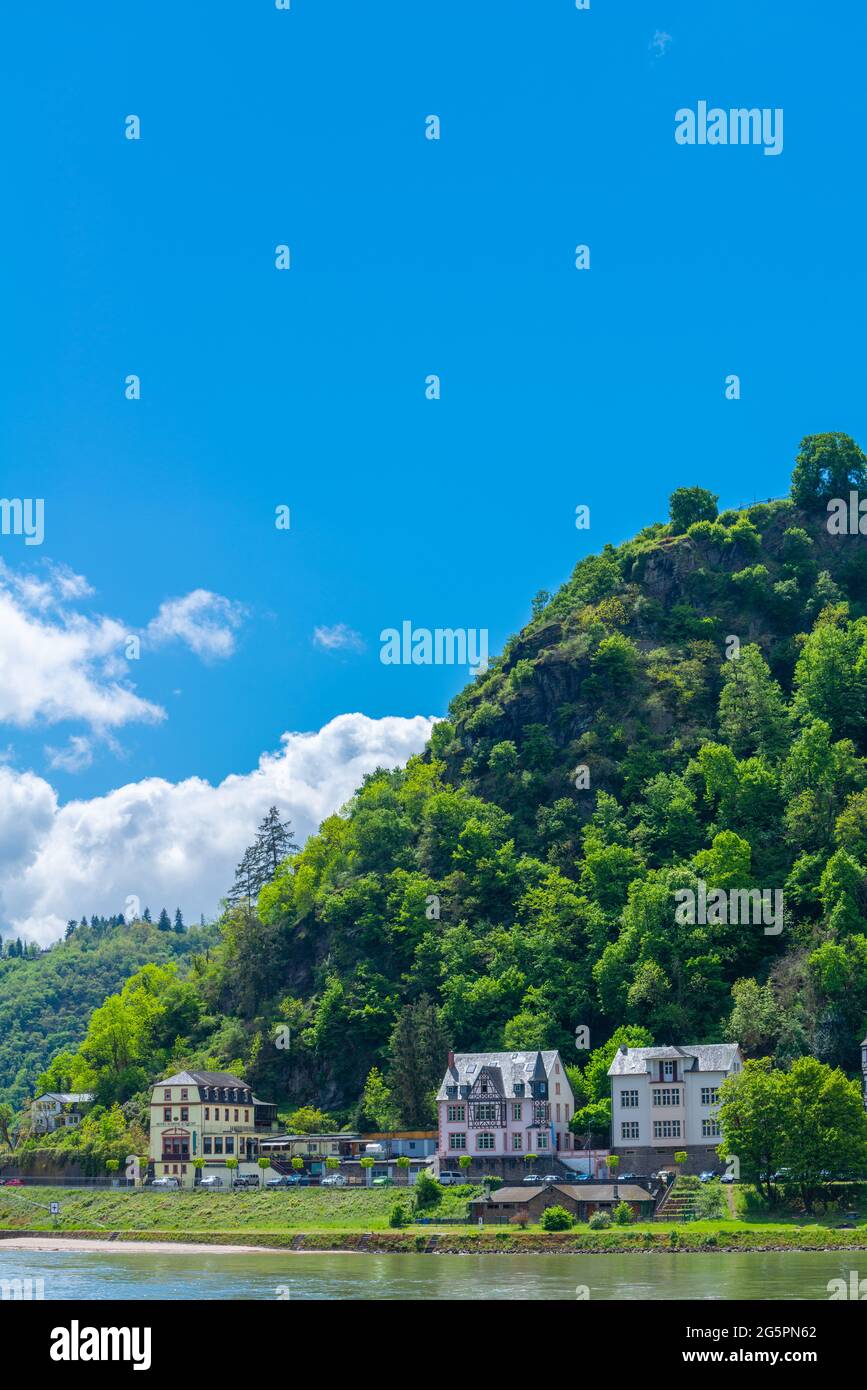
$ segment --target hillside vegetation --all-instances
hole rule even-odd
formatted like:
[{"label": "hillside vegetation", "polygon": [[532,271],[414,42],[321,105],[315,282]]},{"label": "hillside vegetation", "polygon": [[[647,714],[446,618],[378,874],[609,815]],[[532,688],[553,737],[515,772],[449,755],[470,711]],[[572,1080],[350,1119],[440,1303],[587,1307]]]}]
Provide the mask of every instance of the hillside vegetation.
[{"label": "hillside vegetation", "polygon": [[[865,484],[865,457],[845,435],[817,435],[802,442],[789,498],[717,515],[716,499],[699,487],[680,489],[671,499],[671,519],[582,561],[556,595],[538,594],[530,623],[454,701],[422,757],[367,777],[349,805],[270,875],[253,908],[241,900],[224,914],[220,948],[194,969],[161,1013],[159,1047],[139,1016],[148,994],[130,983],[121,1012],[95,1014],[90,1041],[60,1069],[69,1080],[98,1080],[106,1100],[126,1100],[140,1072],[207,1060],[244,1069],[259,1094],[295,1104],[314,1100],[345,1121],[421,1123],[430,1119],[430,1088],[439,1079],[445,1042],[460,1049],[558,1047],[576,1061],[574,1029],[587,1025],[594,1049],[625,1025],[637,1036],[685,1044],[737,1038],[751,1055],[771,1055],[783,1063],[806,1053],[854,1073],[867,1021],[867,937],[864,930],[867,818],[867,540],[829,532],[827,502]],[[703,882],[708,889],[758,888],[783,892],[781,931],[767,935],[761,925],[676,920],[674,894]],[[598,1100],[599,1077],[574,1074],[582,1105]],[[124,1067],[115,1064],[105,1031],[124,1026]]]}]

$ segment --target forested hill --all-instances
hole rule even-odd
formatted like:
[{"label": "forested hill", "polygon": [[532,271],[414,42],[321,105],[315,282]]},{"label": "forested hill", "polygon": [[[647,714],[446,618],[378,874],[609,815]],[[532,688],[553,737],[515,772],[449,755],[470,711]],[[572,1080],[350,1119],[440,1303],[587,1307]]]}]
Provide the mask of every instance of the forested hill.
[{"label": "forested hill", "polygon": [[213,926],[177,934],[140,921],[129,925],[95,921],[93,927],[82,923],[66,940],[35,956],[11,954],[0,960],[0,1101],[17,1106],[32,1094],[37,1078],[60,1049],[77,1046],[83,1040],[91,1013],[133,973],[149,962],[183,961],[185,957],[214,945],[220,937]]},{"label": "forested hill", "polygon": [[[192,980],[175,1049],[142,1059],[146,1067],[210,1059],[245,1067],[259,1094],[296,1103],[315,1100],[348,1119],[374,1066],[383,1070],[405,1123],[420,1117],[411,1077],[426,1087],[441,1067],[445,1039],[458,1049],[560,1047],[573,1059],[575,1026],[588,1025],[594,1048],[626,1023],[663,1042],[695,1043],[737,1037],[749,1053],[787,1059],[808,1052],[853,1071],[867,1023],[867,943],[863,918],[867,865],[867,543],[863,536],[831,533],[827,503],[867,484],[864,454],[843,434],[805,439],[793,475],[792,498],[717,516],[716,499],[698,487],[675,492],[669,520],[581,562],[556,596],[537,595],[530,623],[456,699],[424,754],[402,770],[369,775],[344,814],[331,816],[301,852],[286,859],[259,895],[257,912],[240,903],[225,916],[221,949]],[[761,926],[676,921],[674,893],[702,881],[711,889],[756,887],[783,892],[782,931],[768,936]],[[376,1085],[370,1085],[366,1118],[373,1118]]]}]

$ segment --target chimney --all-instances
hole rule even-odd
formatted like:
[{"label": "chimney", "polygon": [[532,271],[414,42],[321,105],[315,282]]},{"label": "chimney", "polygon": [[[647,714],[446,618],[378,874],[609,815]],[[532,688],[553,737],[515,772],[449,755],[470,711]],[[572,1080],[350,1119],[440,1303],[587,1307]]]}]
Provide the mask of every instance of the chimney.
[{"label": "chimney", "polygon": [[628,1053],[628,1046],[624,1044],[620,1044],[619,1051],[624,1055]]},{"label": "chimney", "polygon": [[449,1050],[448,1055],[448,1071],[455,1071],[455,1058],[453,1050]]}]

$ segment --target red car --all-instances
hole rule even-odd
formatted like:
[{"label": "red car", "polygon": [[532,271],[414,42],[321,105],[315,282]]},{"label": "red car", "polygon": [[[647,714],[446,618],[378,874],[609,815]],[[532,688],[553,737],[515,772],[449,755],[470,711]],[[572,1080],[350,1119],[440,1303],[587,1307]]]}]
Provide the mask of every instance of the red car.
[{"label": "red car", "polygon": [[23,1186],[24,1184],[22,1179],[18,1178],[8,1178],[10,1179],[0,1180],[4,1186]]}]

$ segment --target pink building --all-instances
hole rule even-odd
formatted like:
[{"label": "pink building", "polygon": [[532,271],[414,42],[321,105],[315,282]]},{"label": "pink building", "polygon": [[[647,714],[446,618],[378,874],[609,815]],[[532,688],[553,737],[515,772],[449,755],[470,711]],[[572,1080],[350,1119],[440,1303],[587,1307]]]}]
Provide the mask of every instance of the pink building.
[{"label": "pink building", "polygon": [[446,1072],[437,1097],[438,1117],[437,1151],[441,1168],[458,1168],[458,1161],[465,1152],[475,1160],[473,1166],[509,1169],[519,1164],[527,1153],[537,1154],[540,1159],[573,1152],[574,1144],[569,1124],[574,1112],[574,1098],[558,1051],[474,1053],[450,1053]]}]

